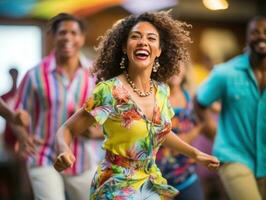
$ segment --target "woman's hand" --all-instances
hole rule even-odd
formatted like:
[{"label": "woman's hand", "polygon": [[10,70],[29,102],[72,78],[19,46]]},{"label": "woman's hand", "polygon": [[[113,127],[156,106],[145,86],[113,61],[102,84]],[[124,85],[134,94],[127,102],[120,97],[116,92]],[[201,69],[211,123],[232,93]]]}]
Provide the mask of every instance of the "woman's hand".
[{"label": "woman's hand", "polygon": [[205,166],[209,169],[211,170],[215,170],[219,168],[220,164],[220,161],[215,157],[207,154],[200,151],[197,151],[195,159],[197,160],[195,161]]},{"label": "woman's hand", "polygon": [[72,167],[76,159],[75,158],[75,157],[71,151],[70,150],[65,152],[64,152],[58,155],[54,164],[54,168],[59,172],[60,172],[70,167]]}]

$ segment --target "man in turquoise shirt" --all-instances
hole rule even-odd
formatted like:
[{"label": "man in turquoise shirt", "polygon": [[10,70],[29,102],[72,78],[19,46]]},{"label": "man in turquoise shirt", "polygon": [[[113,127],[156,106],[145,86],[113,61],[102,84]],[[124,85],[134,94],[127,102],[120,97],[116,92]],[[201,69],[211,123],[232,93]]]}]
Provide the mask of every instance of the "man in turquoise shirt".
[{"label": "man in turquoise shirt", "polygon": [[216,66],[207,80],[199,89],[196,96],[195,107],[197,113],[202,120],[206,120],[207,107],[211,105],[214,101],[220,100],[222,105],[218,126],[217,134],[215,139],[213,152],[223,164],[219,170],[219,174],[231,200],[257,200],[266,199],[266,17],[256,17],[249,22],[247,30],[247,53],[236,57],[226,63]]}]

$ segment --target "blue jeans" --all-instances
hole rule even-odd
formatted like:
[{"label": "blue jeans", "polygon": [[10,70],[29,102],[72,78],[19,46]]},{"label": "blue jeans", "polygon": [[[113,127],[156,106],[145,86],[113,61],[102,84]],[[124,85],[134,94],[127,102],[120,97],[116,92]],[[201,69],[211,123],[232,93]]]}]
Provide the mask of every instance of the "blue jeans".
[{"label": "blue jeans", "polygon": [[194,183],[180,191],[179,196],[178,194],[175,198],[175,200],[204,200],[204,195],[199,179],[197,179]]}]

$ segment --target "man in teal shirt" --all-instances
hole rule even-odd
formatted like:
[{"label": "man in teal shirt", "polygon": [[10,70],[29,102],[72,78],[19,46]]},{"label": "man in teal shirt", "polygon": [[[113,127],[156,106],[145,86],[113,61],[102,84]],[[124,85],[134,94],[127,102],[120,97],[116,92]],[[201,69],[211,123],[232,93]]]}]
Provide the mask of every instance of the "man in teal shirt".
[{"label": "man in teal shirt", "polygon": [[202,120],[206,120],[207,107],[217,100],[221,100],[222,108],[219,120],[217,134],[215,139],[213,152],[223,164],[218,171],[229,197],[233,200],[257,200],[266,199],[266,17],[256,17],[249,22],[247,30],[247,52],[234,58],[226,63],[216,66],[207,80],[198,90],[196,95],[195,108],[197,113]]}]

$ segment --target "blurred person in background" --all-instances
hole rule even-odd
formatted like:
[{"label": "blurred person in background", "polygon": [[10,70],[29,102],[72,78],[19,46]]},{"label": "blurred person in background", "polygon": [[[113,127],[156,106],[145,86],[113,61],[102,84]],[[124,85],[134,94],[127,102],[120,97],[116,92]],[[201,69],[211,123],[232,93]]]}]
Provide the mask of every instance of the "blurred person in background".
[{"label": "blurred person in background", "polygon": [[100,82],[96,87],[92,95],[84,106],[63,124],[58,131],[57,135],[60,152],[54,165],[59,172],[75,164],[75,156],[69,146],[75,136],[80,134],[89,126],[95,123],[102,124],[105,137],[104,146],[106,153],[105,158],[98,168],[93,181],[89,198],[94,200],[109,199],[156,200],[170,198],[176,195],[179,191],[167,184],[155,162],[156,154],[162,143],[181,153],[193,158],[198,162],[211,169],[215,169],[219,166],[219,162],[215,157],[208,155],[185,143],[171,131],[171,119],[174,113],[168,102],[169,89],[165,82],[172,75],[178,72],[179,64],[187,61],[188,53],[185,44],[190,41],[186,28],[187,24],[172,19],[168,12],[163,12],[144,13],[137,16],[130,16],[120,21],[107,31],[98,48],[98,56],[95,62],[95,72]]},{"label": "blurred person in background", "polygon": [[208,107],[215,101],[220,100],[222,106],[218,126],[218,131],[215,139],[213,153],[221,160],[222,164],[219,173],[224,186],[230,199],[235,200],[257,200],[266,199],[266,141],[265,137],[266,129],[266,69],[266,17],[255,17],[248,23],[246,40],[247,44],[247,48],[245,53],[234,58],[225,63],[216,66],[204,84],[198,89],[195,102],[195,107],[200,118],[206,121],[205,117]]},{"label": "blurred person in background", "polygon": [[[91,145],[87,145],[89,140],[85,137],[90,136],[93,131],[86,129],[79,137],[75,137],[71,146],[72,151],[76,158],[76,163],[68,170],[60,174],[53,168],[53,164],[57,149],[55,138],[55,134],[57,130],[64,122],[68,118],[78,109],[84,104],[95,85],[95,79],[90,75],[89,68],[90,63],[85,57],[81,55],[80,50],[84,44],[85,40],[85,27],[82,21],[74,16],[65,13],[61,13],[51,19],[49,23],[50,32],[53,40],[54,49],[48,56],[43,59],[39,65],[29,70],[24,77],[18,89],[18,96],[15,107],[24,109],[29,112],[31,119],[31,123],[27,128],[21,127],[16,128],[21,130],[18,135],[19,145],[19,153],[27,157],[29,174],[35,198],[35,199],[60,200],[65,200],[65,190],[68,199],[72,200],[83,199],[87,199],[91,181],[97,165],[92,157],[99,156],[98,150]],[[93,133],[92,135],[99,136]]]},{"label": "blurred person in background", "polygon": [[[11,149],[9,145],[2,145],[2,141],[0,141],[0,194],[1,200],[18,200],[23,199],[32,200],[33,198],[32,192],[27,172],[26,167],[24,162],[15,155],[13,149]],[[7,104],[0,98],[0,115],[5,119],[7,123],[11,124],[15,124],[23,126],[28,126],[30,118],[26,111],[20,110],[16,112],[11,110]]]},{"label": "blurred person in background", "polygon": [[16,93],[17,88],[17,84],[18,72],[16,68],[12,68],[8,70],[9,74],[9,75],[12,81],[12,85],[9,91],[1,96],[2,99],[8,104],[11,99],[14,99],[14,97]]},{"label": "blurred person in background", "polygon": [[[167,180],[168,183],[180,191],[180,194],[175,197],[175,200],[204,200],[204,194],[198,177],[196,173],[195,162],[194,160],[185,156],[166,147],[162,146],[159,150],[157,156],[156,162],[158,166],[161,170],[163,175]],[[192,103],[189,88],[190,83],[188,78],[189,72],[188,67],[182,66],[181,65],[179,75],[173,75],[167,82],[170,88],[170,95],[169,97],[170,103],[173,108],[175,114],[172,120],[172,128],[173,132],[179,136],[182,140],[190,144],[199,136],[203,129],[203,124],[197,123],[192,108]]]},{"label": "blurred person in background", "polygon": [[[208,111],[208,124],[205,123],[205,128],[197,138],[193,142],[193,146],[194,146],[204,152],[210,154],[212,153],[213,141],[215,136],[218,119],[219,114],[221,109],[220,102],[214,102]],[[196,171],[199,176],[201,182],[203,187],[206,200],[222,200],[227,199],[225,192],[219,177],[217,171],[211,171],[200,165],[196,165]],[[211,58],[203,52],[199,52],[198,55],[199,61],[194,63],[192,68],[191,66],[190,75],[189,73],[190,80],[195,84],[191,85],[195,88],[192,90],[194,94],[197,89],[207,78],[213,68],[213,62]]]},{"label": "blurred person in background", "polygon": [[7,121],[11,123],[12,123],[23,126],[28,126],[30,119],[29,115],[24,110],[20,110],[16,112],[11,110],[7,104],[0,98],[0,116],[1,116]]},{"label": "blurred person in background", "polygon": [[[9,91],[1,96],[2,100],[7,104],[9,108],[14,108],[14,102],[17,89],[17,84],[18,72],[16,68],[12,68],[9,70],[9,74],[12,81],[12,85]],[[4,142],[9,148],[14,149],[17,140],[15,135],[11,129],[10,125],[9,125],[8,121],[6,121],[4,133]]]}]

